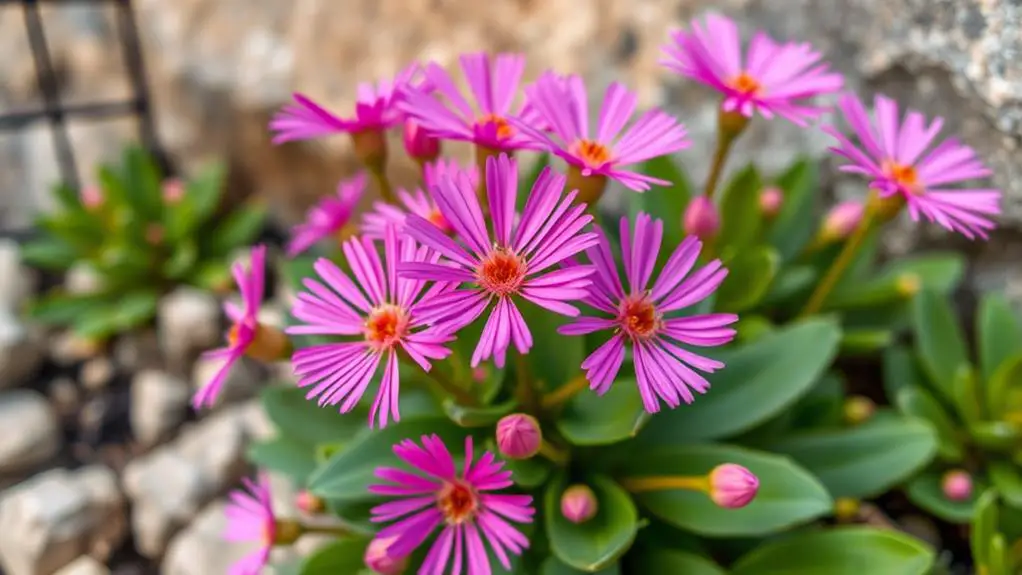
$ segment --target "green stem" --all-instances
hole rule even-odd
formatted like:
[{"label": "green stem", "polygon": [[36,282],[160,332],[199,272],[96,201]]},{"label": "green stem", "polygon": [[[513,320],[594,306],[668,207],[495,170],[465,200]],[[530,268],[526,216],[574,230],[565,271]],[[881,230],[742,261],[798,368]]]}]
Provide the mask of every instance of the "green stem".
[{"label": "green stem", "polygon": [[538,453],[558,466],[566,466],[570,460],[570,453],[566,450],[561,449],[553,445],[544,439],[541,442]]},{"label": "green stem", "polygon": [[588,380],[584,374],[580,374],[565,384],[553,391],[544,395],[541,401],[542,408],[549,409],[558,407],[588,387]]},{"label": "green stem", "polygon": [[343,537],[353,534],[347,527],[339,525],[316,525],[304,524],[302,527],[302,534],[312,534],[333,535],[339,537]]},{"label": "green stem", "polygon": [[838,256],[831,265],[823,278],[812,293],[806,305],[800,313],[798,317],[805,317],[819,312],[823,306],[826,300],[846,271],[863,245],[873,224],[874,216],[873,202],[867,202],[861,221],[849,237]]},{"label": "green stem", "polygon": [[376,169],[369,171],[384,201],[389,204],[396,204],[396,199],[392,188],[384,169]]},{"label": "green stem", "polygon": [[540,401],[530,375],[529,368],[525,355],[520,353],[516,353],[516,368],[517,384],[516,395],[520,404],[526,412],[532,415],[538,415],[540,408]]},{"label": "green stem", "polygon": [[466,406],[478,406],[479,402],[474,396],[450,379],[438,369],[432,369],[425,373],[447,394],[451,395],[460,404]]},{"label": "green stem", "polygon": [[649,476],[647,477],[639,477],[623,478],[619,482],[626,490],[632,493],[667,490],[684,490],[708,492],[710,488],[708,476]]},{"label": "green stem", "polygon": [[718,132],[718,139],[710,170],[704,188],[704,195],[711,200],[715,192],[734,139],[726,134]]}]

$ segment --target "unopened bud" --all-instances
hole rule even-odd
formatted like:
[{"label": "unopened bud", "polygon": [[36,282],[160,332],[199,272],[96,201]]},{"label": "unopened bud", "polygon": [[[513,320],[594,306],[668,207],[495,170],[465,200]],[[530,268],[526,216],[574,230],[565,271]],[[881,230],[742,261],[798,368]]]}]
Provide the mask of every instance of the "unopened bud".
[{"label": "unopened bud", "polygon": [[440,140],[427,134],[417,123],[411,120],[406,120],[404,124],[403,133],[403,141],[406,152],[413,159],[421,163],[431,162],[439,156],[441,147]]},{"label": "unopened bud", "polygon": [[848,201],[834,206],[825,216],[820,233],[821,239],[826,243],[830,243],[847,238],[859,224],[863,215],[863,206],[860,202]]},{"label": "unopened bud", "polygon": [[82,204],[86,209],[94,209],[99,207],[104,202],[104,197],[101,189],[97,186],[88,185],[81,188],[79,193],[79,197]]},{"label": "unopened bud", "polygon": [[726,110],[721,108],[718,117],[718,129],[721,137],[728,141],[733,140],[744,131],[749,122],[750,118],[739,111],[735,110]]},{"label": "unopened bud", "polygon": [[853,395],[846,399],[843,406],[843,417],[845,422],[851,425],[858,425],[870,419],[875,412],[876,407],[873,401],[866,397],[857,395]]},{"label": "unopened bud", "polygon": [[973,482],[969,473],[963,470],[958,469],[949,471],[943,476],[941,485],[943,493],[947,499],[954,501],[963,501],[967,500],[971,497],[973,488]]},{"label": "unopened bud", "polygon": [[176,203],[184,197],[185,187],[181,181],[177,179],[168,179],[163,182],[162,187],[162,197],[165,202],[171,204]]},{"label": "unopened bud", "polygon": [[703,195],[692,200],[687,207],[684,216],[684,227],[686,234],[695,236],[705,241],[712,239],[716,236],[720,226],[720,218],[716,207],[710,199]]},{"label": "unopened bud", "polygon": [[[254,359],[266,363],[271,363],[289,358],[293,350],[291,341],[283,331],[275,327],[260,323],[256,326],[253,338],[245,349],[245,354]],[[234,341],[237,336],[233,333],[239,326],[235,326],[229,336],[229,340]]]},{"label": "unopened bud", "polygon": [[749,504],[755,497],[758,491],[759,483],[757,476],[741,465],[728,463],[720,465],[713,469],[709,475],[709,496],[718,506],[731,509],[740,508]]},{"label": "unopened bud", "polygon": [[760,209],[765,218],[772,219],[778,215],[782,207],[784,198],[783,191],[775,187],[764,188],[760,193]]},{"label": "unopened bud", "polygon": [[918,274],[906,272],[898,276],[896,280],[896,287],[899,294],[906,298],[911,298],[921,290],[922,286],[922,282],[920,277]]},{"label": "unopened bud", "polygon": [[853,521],[858,517],[861,505],[859,501],[852,498],[842,497],[836,499],[834,506],[834,515],[837,520],[841,522],[849,522]]},{"label": "unopened bud", "polygon": [[567,190],[579,190],[575,200],[578,203],[585,203],[589,208],[593,208],[600,200],[606,188],[608,180],[607,176],[598,174],[585,174],[583,170],[578,166],[570,164],[567,171]]},{"label": "unopened bud", "polygon": [[498,448],[501,454],[510,459],[527,459],[533,457],[539,452],[542,441],[542,433],[538,422],[533,416],[518,413],[506,416],[499,420],[496,427],[496,437]]},{"label": "unopened bud", "polygon": [[300,538],[304,531],[304,527],[300,522],[292,520],[283,520],[279,519],[275,521],[273,531],[273,545],[284,546],[291,545]]},{"label": "unopened bud", "polygon": [[592,489],[585,485],[578,484],[569,487],[563,493],[561,499],[561,511],[563,516],[573,523],[580,524],[592,519],[596,514],[598,510],[598,501]]},{"label": "unopened bud", "polygon": [[314,495],[310,492],[306,490],[303,490],[296,495],[296,504],[299,509],[309,514],[314,514],[321,513],[325,508],[325,502],[320,498]]},{"label": "unopened bud", "polygon": [[486,381],[488,377],[488,372],[485,366],[480,365],[473,369],[472,374],[473,381],[476,383],[482,383]]},{"label": "unopened bud", "polygon": [[404,572],[408,565],[408,561],[407,557],[395,558],[390,556],[387,552],[390,546],[397,540],[397,536],[383,538],[375,538],[368,545],[364,555],[364,561],[366,566],[372,571],[381,575],[399,575]]}]

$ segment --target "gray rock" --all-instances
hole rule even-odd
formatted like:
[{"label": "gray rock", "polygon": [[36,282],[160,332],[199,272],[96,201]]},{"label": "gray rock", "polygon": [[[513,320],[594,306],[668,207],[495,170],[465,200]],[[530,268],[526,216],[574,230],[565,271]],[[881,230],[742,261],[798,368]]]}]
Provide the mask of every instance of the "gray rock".
[{"label": "gray rock", "polygon": [[81,394],[77,384],[73,379],[66,377],[60,377],[50,382],[47,386],[47,393],[56,411],[62,416],[69,416],[75,413],[79,408],[81,400]]},{"label": "gray rock", "polygon": [[188,527],[173,538],[161,565],[161,572],[165,575],[212,575],[226,573],[232,564],[257,548],[257,543],[237,543],[224,541],[223,535],[227,522],[224,512],[225,504],[222,500],[207,505]]},{"label": "gray rock", "polygon": [[196,353],[216,347],[222,338],[220,318],[220,307],[217,300],[212,294],[192,288],[185,287],[178,289],[164,297],[160,303],[157,319],[159,343],[170,365],[181,365],[191,360]]},{"label": "gray rock", "polygon": [[43,463],[56,455],[61,448],[62,438],[57,419],[47,399],[37,392],[29,390],[11,390],[0,393],[0,474],[22,471]]},{"label": "gray rock", "polygon": [[83,555],[55,572],[55,575],[109,575],[110,571],[105,565],[89,555]]},{"label": "gray rock", "polygon": [[120,545],[127,533],[123,499],[114,472],[104,466],[91,466],[73,471],[58,469],[37,476],[7,491],[0,503],[0,552],[0,563],[8,575],[50,575],[85,553],[104,560]]},{"label": "gray rock", "polygon": [[160,369],[165,366],[156,332],[152,329],[141,329],[125,334],[118,338],[114,345],[113,356],[117,364],[124,370],[130,372],[135,372],[145,369]]},{"label": "gray rock", "polygon": [[131,394],[130,423],[135,437],[144,445],[152,445],[158,442],[183,421],[187,414],[190,392],[188,383],[167,373],[150,370],[137,373],[132,381]]},{"label": "gray rock", "polygon": [[81,295],[88,294],[101,290],[103,283],[103,278],[89,263],[76,263],[70,267],[65,275],[64,285],[67,291],[72,294]]},{"label": "gray rock", "polygon": [[[264,370],[245,356],[233,364],[222,385],[215,407],[225,406],[252,398],[257,392],[264,380]],[[223,359],[201,357],[195,361],[192,370],[192,384],[195,391],[206,385],[213,379],[223,364]]]},{"label": "gray rock", "polygon": [[20,247],[18,243],[9,239],[0,239],[0,306],[13,311],[20,310],[28,297],[32,295],[37,281],[35,271],[21,264],[21,258]]},{"label": "gray rock", "polygon": [[116,369],[112,360],[105,356],[99,356],[88,360],[81,367],[79,374],[79,378],[84,388],[93,393],[98,392],[107,387],[113,379],[116,373]]},{"label": "gray rock", "polygon": [[37,370],[44,356],[44,348],[38,333],[32,331],[18,320],[8,308],[0,306],[0,389],[13,387],[21,384]]},{"label": "gray rock", "polygon": [[50,359],[59,366],[65,367],[80,363],[99,355],[102,348],[95,342],[84,339],[77,335],[71,330],[67,330],[48,338],[49,347],[48,352]]}]

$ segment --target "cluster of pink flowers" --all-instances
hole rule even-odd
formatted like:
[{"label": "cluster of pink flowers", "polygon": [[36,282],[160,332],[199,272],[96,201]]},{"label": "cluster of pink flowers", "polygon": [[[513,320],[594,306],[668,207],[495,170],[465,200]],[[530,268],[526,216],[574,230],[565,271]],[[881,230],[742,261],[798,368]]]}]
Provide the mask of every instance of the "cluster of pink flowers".
[{"label": "cluster of pink flowers", "polygon": [[[620,220],[620,255],[625,282],[608,235],[594,225],[588,202],[597,201],[608,179],[638,193],[671,183],[635,171],[636,164],[689,147],[686,130],[677,119],[657,109],[636,115],[637,96],[618,82],[605,90],[594,132],[589,129],[589,95],[581,78],[548,72],[523,88],[524,56],[466,54],[459,63],[470,93],[460,90],[449,72],[436,63],[411,66],[392,80],[360,85],[354,113],[346,117],[335,115],[300,93],[270,124],[276,143],[348,133],[358,147],[393,126],[403,125],[406,152],[423,165],[424,188],[398,191],[394,203],[378,202],[356,223],[353,217],[368,182],[363,174],[346,181],[310,211],[306,222],[296,227],[286,253],[293,257],[327,238],[341,243],[347,270],[321,256],[295,302],[288,334],[330,336],[337,340],[293,351],[293,368],[309,399],[348,412],[358,404],[379,370],[383,372],[370,413],[370,426],[399,420],[400,356],[426,371],[451,354],[449,345],[463,328],[486,316],[470,365],[490,361],[502,367],[509,353],[529,354],[534,339],[519,307],[524,301],[569,319],[559,331],[569,337],[607,331],[610,337],[579,366],[596,394],[608,392],[629,356],[646,411],[690,403],[711,386],[704,377],[725,365],[686,348],[723,346],[734,338],[735,314],[681,315],[718,289],[728,272],[718,259],[697,267],[703,245],[692,235],[672,250],[657,278],[653,272],[662,243],[664,222],[643,214]],[[403,559],[440,529],[419,573],[489,573],[489,554],[509,569],[509,554],[520,554],[529,542],[512,524],[530,522],[534,513],[530,496],[492,493],[512,486],[511,475],[489,452],[476,459],[469,438],[460,473],[444,443],[436,436],[398,443],[394,453],[419,473],[393,468],[380,468],[372,494],[399,498],[373,508],[373,521],[394,522],[379,533],[374,553]],[[839,143],[833,151],[850,162],[842,170],[863,174],[881,197],[901,196],[913,219],[921,216],[969,237],[986,236],[998,211],[999,191],[949,188],[948,185],[989,175],[972,150],[951,139],[936,145],[941,119],[929,123],[913,110],[899,126],[897,105],[878,95],[874,127],[856,96],[844,95],[838,104],[855,134],[858,145],[833,127],[827,129]],[[673,34],[664,51],[666,68],[721,92],[721,113],[784,119],[806,126],[824,110],[812,99],[840,91],[843,81],[807,43],[777,42],[761,32],[754,35],[744,56],[736,23],[715,15]],[[263,290],[264,249],[255,249],[250,269],[234,269],[244,305],[226,308],[234,324],[226,348],[213,353],[227,362],[217,377],[196,396],[196,406],[214,402],[228,367],[255,347],[271,348],[256,317]],[[547,167],[519,202],[519,167],[513,156],[519,150],[543,150],[566,161],[566,175]],[[442,140],[468,141],[476,146],[477,168],[438,158]],[[273,516],[258,489],[255,499],[238,500],[239,515]],[[266,559],[263,553],[238,568],[244,571]],[[754,486],[754,476],[735,483]]]}]

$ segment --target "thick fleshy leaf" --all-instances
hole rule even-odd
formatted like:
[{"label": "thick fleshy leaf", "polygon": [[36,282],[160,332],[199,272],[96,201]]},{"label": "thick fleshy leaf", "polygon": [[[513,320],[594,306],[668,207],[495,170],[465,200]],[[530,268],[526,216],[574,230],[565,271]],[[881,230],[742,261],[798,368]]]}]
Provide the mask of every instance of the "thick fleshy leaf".
[{"label": "thick fleshy leaf", "polygon": [[[643,194],[627,193],[631,200],[630,205],[632,216],[641,211],[664,221],[663,246],[658,257],[658,266],[662,266],[673,250],[684,238],[684,229],[682,223],[685,210],[693,195],[693,187],[684,170],[669,156],[661,156],[647,161],[643,166],[642,173],[671,182],[671,186],[663,187],[655,186]],[[618,228],[615,224],[611,229]]]},{"label": "thick fleshy leaf", "polygon": [[262,393],[261,398],[264,410],[269,418],[285,436],[311,446],[324,443],[349,443],[355,436],[366,428],[367,412],[362,407],[358,407],[351,413],[341,414],[336,407],[327,406],[323,407],[305,398],[306,390],[287,386],[273,386],[265,389]]},{"label": "thick fleshy leaf", "polygon": [[544,502],[547,534],[553,554],[567,565],[588,572],[595,572],[614,563],[631,547],[639,527],[638,513],[632,498],[616,483],[606,476],[595,476],[586,482],[594,492],[598,501],[597,515],[582,524],[571,523],[560,512],[560,499],[568,484],[566,479],[562,476],[551,483],[547,488]]},{"label": "thick fleshy leaf", "polygon": [[870,278],[842,284],[828,300],[828,307],[839,309],[865,307],[899,301],[920,288],[942,294],[947,294],[957,286],[964,272],[965,264],[963,256],[952,252],[932,252],[911,257],[894,260],[885,265],[876,275]]},{"label": "thick fleshy leaf", "polygon": [[760,487],[756,498],[746,507],[738,509],[725,509],[717,506],[702,492],[674,489],[636,493],[635,497],[651,514],[672,525],[704,536],[723,537],[761,536],[807,522],[830,513],[833,501],[824,486],[808,472],[786,457],[724,445],[692,445],[630,450],[621,464],[620,475],[626,478],[660,476],[702,476],[722,463],[735,463],[746,467],[759,478]]},{"label": "thick fleshy leaf", "polygon": [[900,389],[895,399],[898,408],[903,414],[918,418],[931,426],[936,433],[938,454],[944,461],[959,461],[963,456],[964,448],[958,427],[942,405],[926,390],[917,386],[913,386]]},{"label": "thick fleshy leaf", "polygon": [[759,195],[763,187],[762,180],[755,166],[750,164],[734,175],[722,191],[721,208],[721,230],[717,240],[721,248],[741,249],[751,245],[758,239],[763,220],[760,212]]},{"label": "thick fleshy leaf", "polygon": [[900,390],[906,387],[920,387],[924,385],[924,378],[917,367],[912,353],[903,346],[895,344],[887,348],[882,355],[882,367],[884,391],[888,400],[894,404]]},{"label": "thick fleshy leaf", "polygon": [[895,339],[895,335],[891,330],[879,329],[849,328],[843,332],[840,346],[841,356],[869,356],[877,354],[891,345]]},{"label": "thick fleshy leaf", "polygon": [[75,319],[74,328],[78,335],[88,338],[105,338],[137,327],[151,320],[155,316],[160,295],[154,291],[138,291],[125,294],[116,301],[103,306],[97,306],[87,309]]},{"label": "thick fleshy leaf", "polygon": [[1010,462],[1004,461],[993,461],[988,464],[988,469],[991,481],[1006,502],[1018,508],[1022,508],[1022,473],[1017,466]]},{"label": "thick fleshy leaf", "polygon": [[955,314],[947,298],[937,293],[924,290],[916,295],[912,308],[912,322],[917,351],[922,365],[927,375],[938,391],[949,401],[954,401],[954,379],[960,367],[968,364],[968,358],[963,337],[959,328]]},{"label": "thick fleshy leaf", "polygon": [[[529,302],[522,302],[519,307],[533,337],[533,345],[525,359],[531,375],[543,383],[546,391],[551,391],[566,383],[580,373],[580,366],[585,357],[585,337],[566,337],[557,333],[557,328],[571,320],[541,308]],[[508,351],[508,363],[514,366],[516,350],[512,349]],[[459,341],[463,337],[459,333]]]},{"label": "thick fleshy leaf", "polygon": [[578,394],[568,402],[557,420],[558,431],[572,444],[582,446],[606,445],[616,443],[636,436],[650,418],[649,414],[645,411],[634,379],[629,378],[616,381],[605,395],[600,396],[586,390]]},{"label": "thick fleshy leaf", "polygon": [[711,560],[695,553],[670,549],[659,549],[651,550],[643,549],[641,553],[634,553],[635,557],[627,563],[631,566],[631,573],[665,575],[725,575],[726,571]]},{"label": "thick fleshy leaf", "polygon": [[988,566],[990,561],[989,549],[990,541],[998,530],[998,515],[997,492],[989,489],[978,498],[975,508],[975,513],[971,522],[970,545],[973,555],[973,559],[977,566]]},{"label": "thick fleshy leaf", "polygon": [[974,423],[969,426],[968,431],[973,443],[985,450],[998,451],[1008,453],[1016,450],[1017,446],[1022,443],[1022,429],[1017,424],[1007,421],[983,421]]},{"label": "thick fleshy leaf", "polygon": [[836,352],[841,330],[832,318],[813,318],[778,330],[748,345],[723,353],[715,354],[726,366],[708,377],[712,387],[706,395],[697,397],[693,404],[657,414],[637,439],[644,444],[673,444],[726,437],[740,433],[766,421],[790,406],[808,391],[830,364]]},{"label": "thick fleshy leaf", "polygon": [[320,547],[305,559],[301,566],[300,575],[327,575],[356,574],[365,570],[364,555],[370,540],[360,537],[346,537]]},{"label": "thick fleshy leaf", "polygon": [[1022,408],[1022,351],[1002,362],[989,379],[985,387],[986,405],[991,417],[997,418]]},{"label": "thick fleshy leaf", "polygon": [[1003,294],[987,293],[981,300],[977,317],[976,333],[978,341],[978,355],[983,382],[989,382],[999,368],[1022,348],[1022,329],[1014,309]]},{"label": "thick fleshy leaf", "polygon": [[928,471],[916,477],[907,484],[905,491],[911,501],[925,510],[949,522],[963,524],[968,523],[973,516],[976,503],[985,486],[975,478],[971,497],[963,501],[954,501],[947,498],[941,488],[941,475],[935,471]]},{"label": "thick fleshy leaf", "polygon": [[[505,460],[507,469],[512,471],[515,484],[522,488],[529,489],[537,487],[545,483],[549,477],[553,470],[553,464],[545,458],[537,456],[529,459],[521,460]],[[495,447],[491,449],[495,452]]]},{"label": "thick fleshy leaf", "polygon": [[463,406],[459,404],[452,398],[448,397],[443,402],[443,410],[451,420],[463,427],[481,427],[493,425],[504,416],[512,412],[518,405],[516,400],[510,399],[497,404],[479,407]]},{"label": "thick fleshy leaf", "polygon": [[875,418],[861,425],[849,428],[813,432],[784,438],[770,445],[770,450],[789,455],[811,472],[824,484],[833,497],[868,498],[879,494],[900,482],[931,461],[936,452],[937,442],[934,431],[922,421],[897,417],[880,417],[886,414],[878,414]]},{"label": "thick fleshy leaf", "polygon": [[252,242],[263,227],[267,212],[266,207],[259,205],[248,205],[237,208],[227,216],[221,224],[217,226],[211,238],[210,248],[214,254],[225,254]]},{"label": "thick fleshy leaf", "polygon": [[798,296],[807,297],[819,276],[818,272],[814,267],[806,265],[791,265],[780,270],[761,304],[767,306],[790,303]]},{"label": "thick fleshy leaf", "polygon": [[750,309],[760,302],[768,292],[781,262],[779,256],[773,248],[765,246],[754,246],[741,251],[727,263],[729,273],[718,290],[716,306],[720,312],[740,312]]},{"label": "thick fleshy leaf", "polygon": [[924,575],[930,572],[935,559],[935,552],[918,539],[896,531],[875,529],[866,527],[842,527],[836,529],[798,534],[779,540],[766,543],[738,560],[731,570],[731,575],[797,574],[802,575],[860,575],[873,574]]},{"label": "thick fleshy leaf", "polygon": [[20,253],[24,262],[30,265],[49,270],[65,270],[71,267],[82,255],[70,244],[55,238],[39,238],[21,246]]},{"label": "thick fleshy leaf", "polygon": [[782,174],[776,178],[776,185],[784,192],[784,199],[781,210],[770,228],[769,240],[777,249],[784,261],[789,261],[795,258],[812,237],[817,220],[813,216],[819,184],[819,172],[817,163],[807,158],[800,158]]},{"label": "thick fleshy leaf", "polygon": [[286,475],[302,485],[316,467],[315,449],[311,446],[286,437],[276,437],[276,438],[260,441],[249,446],[247,453],[248,460],[259,468],[272,470]]},{"label": "thick fleshy leaf", "polygon": [[[577,569],[566,564],[556,557],[549,557],[542,563],[539,575],[582,575],[590,572]],[[620,566],[615,563],[592,573],[596,575],[620,575],[621,571]]]},{"label": "thick fleshy leaf", "polygon": [[971,365],[961,365],[955,374],[952,391],[953,392],[954,406],[960,419],[968,423],[978,422],[985,417],[985,401],[976,375]]}]

